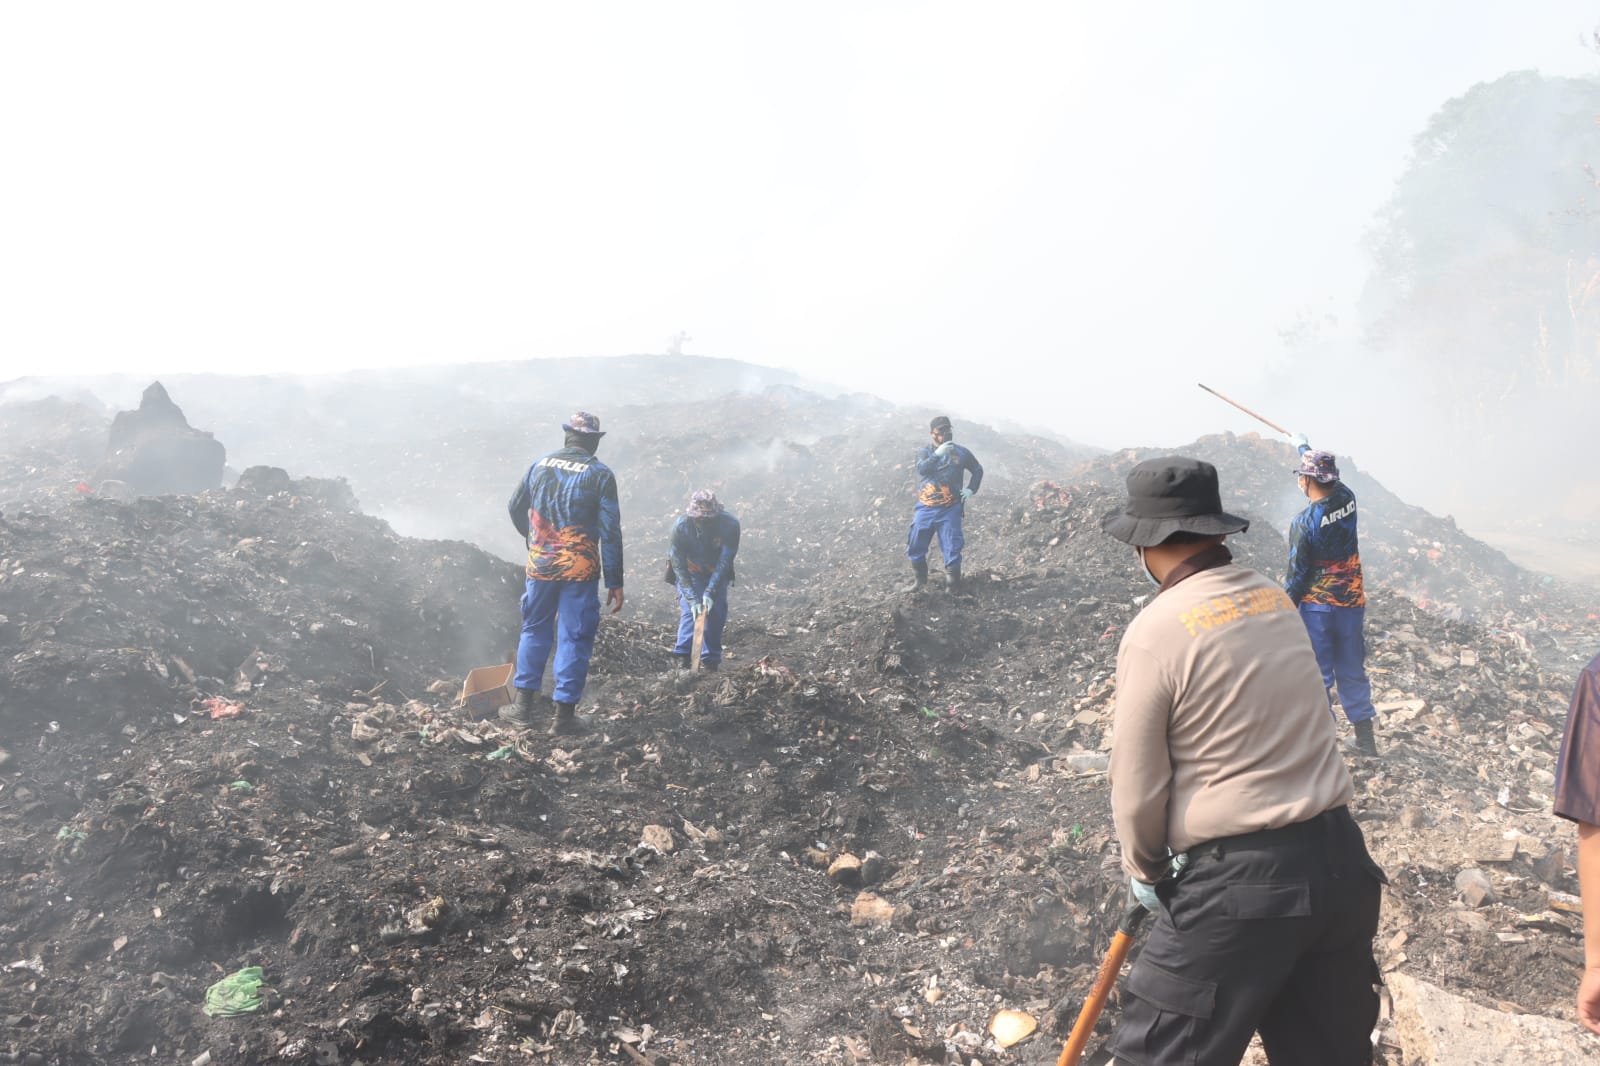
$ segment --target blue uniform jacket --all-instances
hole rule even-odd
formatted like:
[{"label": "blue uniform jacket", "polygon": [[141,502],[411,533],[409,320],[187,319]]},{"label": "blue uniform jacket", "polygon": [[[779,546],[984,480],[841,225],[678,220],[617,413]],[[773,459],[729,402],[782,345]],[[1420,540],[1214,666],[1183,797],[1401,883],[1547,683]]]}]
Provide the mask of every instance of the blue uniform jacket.
[{"label": "blue uniform jacket", "polygon": [[735,581],[734,560],[739,547],[740,527],[738,519],[725,510],[715,516],[701,519],[685,515],[679,517],[673,527],[670,538],[669,557],[681,592],[688,599],[697,598],[690,579],[705,579],[704,592],[711,593]]},{"label": "blue uniform jacket", "polygon": [[617,487],[613,472],[601,461],[581,448],[566,447],[539,458],[529,469],[509,503],[510,517],[529,547],[525,574],[533,580],[588,581],[603,576],[606,589],[623,587],[623,548]]},{"label": "blue uniform jacket", "polygon": [[1354,494],[1340,481],[1329,496],[1308,506],[1292,522],[1289,529],[1289,562],[1285,591],[1293,602],[1331,607],[1363,607],[1366,601],[1358,546],[1356,501]]},{"label": "blue uniform jacket", "polygon": [[982,481],[983,469],[971,451],[957,443],[943,458],[935,454],[936,446],[926,445],[917,450],[916,471],[919,476],[918,503],[922,506],[938,508],[950,506],[959,502],[959,496],[966,473],[971,472],[967,487],[976,493]]}]

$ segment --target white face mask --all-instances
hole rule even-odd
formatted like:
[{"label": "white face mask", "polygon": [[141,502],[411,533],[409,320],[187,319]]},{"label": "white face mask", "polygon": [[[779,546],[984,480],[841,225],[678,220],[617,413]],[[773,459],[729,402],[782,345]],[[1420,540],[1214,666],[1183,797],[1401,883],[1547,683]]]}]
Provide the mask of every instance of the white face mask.
[{"label": "white face mask", "polygon": [[1143,547],[1136,547],[1136,553],[1139,559],[1141,568],[1151,584],[1159,587],[1162,583],[1151,571],[1145,558],[1145,552]]}]

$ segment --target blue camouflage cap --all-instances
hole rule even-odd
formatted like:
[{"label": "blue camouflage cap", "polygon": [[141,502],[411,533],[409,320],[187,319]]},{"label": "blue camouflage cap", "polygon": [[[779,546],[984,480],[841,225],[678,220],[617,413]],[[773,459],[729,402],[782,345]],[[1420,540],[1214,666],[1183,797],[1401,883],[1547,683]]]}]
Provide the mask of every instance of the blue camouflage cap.
[{"label": "blue camouflage cap", "polygon": [[597,436],[606,435],[601,431],[599,418],[591,413],[581,410],[574,413],[567,422],[562,425],[563,430]]},{"label": "blue camouflage cap", "polygon": [[1322,484],[1332,483],[1341,479],[1334,454],[1326,451],[1308,450],[1301,455],[1300,463],[1295,470],[1296,476],[1303,476]]},{"label": "blue camouflage cap", "polygon": [[684,513],[692,517],[712,517],[724,510],[712,491],[708,489],[694,491]]}]

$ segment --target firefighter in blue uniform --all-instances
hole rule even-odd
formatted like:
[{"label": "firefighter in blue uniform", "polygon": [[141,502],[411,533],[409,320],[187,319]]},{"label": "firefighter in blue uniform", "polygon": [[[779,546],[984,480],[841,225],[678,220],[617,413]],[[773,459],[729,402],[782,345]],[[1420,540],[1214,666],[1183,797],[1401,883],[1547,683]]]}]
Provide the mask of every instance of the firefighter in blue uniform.
[{"label": "firefighter in blue uniform", "polygon": [[1303,436],[1291,436],[1301,456],[1295,472],[1300,490],[1312,502],[1292,521],[1289,531],[1289,562],[1285,591],[1298,608],[1309,634],[1330,700],[1334,690],[1355,734],[1353,747],[1359,754],[1376,757],[1375,714],[1365,663],[1364,618],[1366,602],[1358,542],[1356,498],[1341,480],[1334,454],[1311,449]]},{"label": "firefighter in blue uniform", "polygon": [[522,627],[515,678],[517,704],[501,709],[501,717],[517,725],[530,726],[546,666],[554,648],[552,696],[556,712],[549,731],[553,734],[581,733],[585,727],[574,712],[585,685],[600,613],[598,586],[603,577],[612,614],[623,608],[623,552],[617,484],[612,471],[594,455],[603,434],[597,416],[579,411],[564,426],[565,446],[534,461],[509,502],[510,517],[527,544],[526,587],[521,603]]},{"label": "firefighter in blue uniform", "polygon": [[980,487],[984,470],[970,450],[954,442],[950,418],[940,415],[930,422],[931,444],[920,447],[916,457],[916,471],[919,477],[918,500],[908,535],[907,552],[915,574],[914,591],[924,589],[928,576],[927,554],[933,538],[937,535],[945,563],[948,589],[955,591],[961,587],[961,564],[964,541],[962,526],[964,504]]},{"label": "firefighter in blue uniform", "polygon": [[680,621],[674,654],[678,667],[689,667],[695,626],[702,614],[706,615],[701,663],[703,669],[716,672],[722,658],[722,636],[727,619],[729,586],[735,581],[734,561],[739,548],[740,526],[738,519],[724,508],[709,489],[694,492],[684,514],[677,519],[670,536],[669,556],[680,599]]}]

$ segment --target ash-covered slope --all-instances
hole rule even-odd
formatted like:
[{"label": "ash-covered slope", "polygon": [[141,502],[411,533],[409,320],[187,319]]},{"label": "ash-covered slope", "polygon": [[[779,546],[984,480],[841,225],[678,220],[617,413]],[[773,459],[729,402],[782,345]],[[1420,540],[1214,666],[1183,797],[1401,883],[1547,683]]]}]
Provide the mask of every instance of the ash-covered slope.
[{"label": "ash-covered slope", "polygon": [[[452,679],[512,642],[516,569],[470,547],[396,538],[382,522],[353,513],[347,489],[253,468],[233,491],[120,503],[96,498],[8,520],[0,582],[0,724],[0,936],[19,956],[0,975],[0,1050],[18,1061],[124,1063],[159,1054],[237,1062],[364,1061],[586,1061],[628,1037],[671,1060],[757,1063],[791,1051],[829,1061],[854,1042],[908,1054],[908,1034],[874,990],[912,979],[895,968],[906,953],[961,961],[942,986],[948,1016],[970,1018],[956,1047],[979,1049],[988,998],[1008,985],[1013,950],[1031,966],[1069,963],[1094,933],[973,906],[974,877],[948,867],[984,833],[987,785],[1038,759],[1042,749],[975,715],[925,712],[917,679],[858,657],[821,673],[806,669],[807,649],[746,629],[745,668],[698,681],[660,675],[665,629],[609,618],[603,627],[592,694],[604,731],[574,745],[462,719],[451,707]],[[227,1023],[206,1018],[197,1006],[218,973],[253,964],[265,967],[273,990],[262,1013]],[[674,842],[661,850],[638,845],[645,825],[668,827]],[[865,861],[859,874],[825,871],[848,847]],[[871,689],[850,682],[867,671],[882,677]],[[1015,903],[1025,878],[999,894]],[[924,1052],[944,1038],[917,1036]]]},{"label": "ash-covered slope", "polygon": [[[148,1061],[149,1047],[180,1061],[289,1062],[584,1062],[632,1047],[653,1063],[1050,1062],[1088,984],[1123,896],[1103,777],[1115,639],[1138,606],[1127,553],[1097,531],[1109,495],[1074,486],[1068,506],[1031,494],[1005,501],[972,596],[894,594],[863,601],[860,567],[823,569],[809,583],[812,606],[781,615],[735,612],[730,669],[698,678],[661,673],[668,628],[623,617],[604,621],[589,702],[601,731],[561,743],[460,717],[445,679],[512,638],[516,569],[465,546],[408,540],[353,512],[344,488],[250,471],[238,491],[123,504],[92,500],[9,526],[3,579],[6,766],[0,769],[0,932],[20,963],[0,973],[0,1051],[52,1063]],[[1571,996],[1565,971],[1538,962],[1574,952],[1576,923],[1548,907],[1548,892],[1574,889],[1559,827],[1543,812],[1562,696],[1520,632],[1444,622],[1387,593],[1372,608],[1385,760],[1355,766],[1367,832],[1396,884],[1386,904],[1382,961],[1466,994],[1558,1016]],[[272,988],[261,1012],[226,1022],[199,1013],[205,988],[221,973],[261,964]],[[1003,1051],[985,1033],[997,1005],[1033,1013],[1044,1035]],[[1500,897],[1473,909],[1455,905],[1453,878],[1466,865],[1484,866]],[[203,695],[243,704],[238,714],[214,719]],[[1014,567],[1003,553],[1038,552],[1054,561]],[[1517,846],[1480,861],[1486,837]]]},{"label": "ash-covered slope", "polygon": [[[123,503],[94,499],[5,519],[0,546],[0,938],[15,953],[0,973],[0,1053],[47,1063],[175,1061],[420,1063],[636,1061],[620,1045],[655,1063],[1052,1063],[1124,898],[1104,781],[1116,640],[1146,594],[1127,549],[1098,531],[1132,455],[1079,467],[1049,442],[1018,442],[956,424],[993,473],[969,514],[971,596],[902,593],[911,452],[924,430],[864,405],[849,434],[810,436],[730,472],[726,459],[772,440],[763,427],[823,421],[821,402],[781,392],[706,427],[695,404],[639,415],[657,450],[603,453],[645,492],[630,516],[629,610],[603,622],[587,704],[601,731],[562,743],[461,718],[451,699],[464,668],[504,659],[515,639],[518,568],[460,543],[413,541],[356,512],[348,487],[249,470],[235,491]],[[1515,571],[1502,579],[1466,540],[1427,563],[1498,606],[1491,625],[1446,619],[1378,586],[1368,615],[1383,760],[1356,764],[1359,814],[1390,877],[1379,961],[1477,999],[1560,1018],[1569,1011],[1578,921],[1550,903],[1575,888],[1566,829],[1545,813],[1573,657],[1600,644],[1600,621]],[[723,674],[665,675],[670,610],[637,524],[670,519],[685,488],[711,478],[748,526]],[[1268,513],[1289,449],[1226,437],[1196,443],[1259,524],[1232,542],[1245,562],[1282,569],[1281,523]],[[262,1011],[226,1022],[199,1013],[206,986],[243,965],[263,965],[272,990]],[[1004,1051],[985,1032],[999,1005],[1035,1015],[1042,1035]],[[1454,883],[1463,868],[1480,868],[1497,896],[1466,907]],[[1363,527],[1381,566],[1386,536],[1369,512]]]},{"label": "ash-covered slope", "polygon": [[[630,556],[652,570],[668,528],[694,488],[714,486],[748,525],[782,537],[773,561],[795,560],[838,536],[850,551],[869,552],[876,546],[852,542],[857,519],[884,505],[899,519],[900,495],[911,487],[910,457],[926,439],[931,410],[898,407],[865,395],[843,395],[790,374],[733,361],[692,357],[641,356],[417,368],[311,377],[168,376],[167,382],[193,422],[213,430],[237,466],[269,464],[302,476],[346,477],[366,510],[408,535],[468,540],[515,562],[522,551],[503,505],[533,459],[561,445],[560,423],[580,406],[598,412],[608,432],[600,456],[617,469]],[[963,422],[956,411],[959,436],[981,452],[996,496],[1094,454],[1092,449]],[[39,505],[69,496],[81,479],[94,488],[93,464],[62,456],[51,466],[36,458],[23,491],[8,498]],[[40,382],[19,382],[0,388],[0,455],[23,444],[50,413],[3,397],[37,394]],[[135,396],[147,382],[103,377],[86,382],[110,396]]]},{"label": "ash-covered slope", "polygon": [[[459,467],[465,456],[499,457],[510,469],[519,461],[531,435],[555,427],[576,408],[587,407],[611,416],[622,406],[683,403],[780,386],[830,391],[790,373],[733,360],[686,356],[627,356],[392,368],[313,375],[169,374],[163,378],[193,424],[209,428],[228,447],[235,466],[274,465],[299,475],[349,478],[361,497],[383,503],[405,499],[403,469],[420,460],[436,489],[464,473]],[[25,409],[45,393],[80,401],[90,393],[113,406],[134,407],[150,379],[125,374],[59,380],[26,378],[0,383],[0,444],[5,441],[12,408]]]}]

